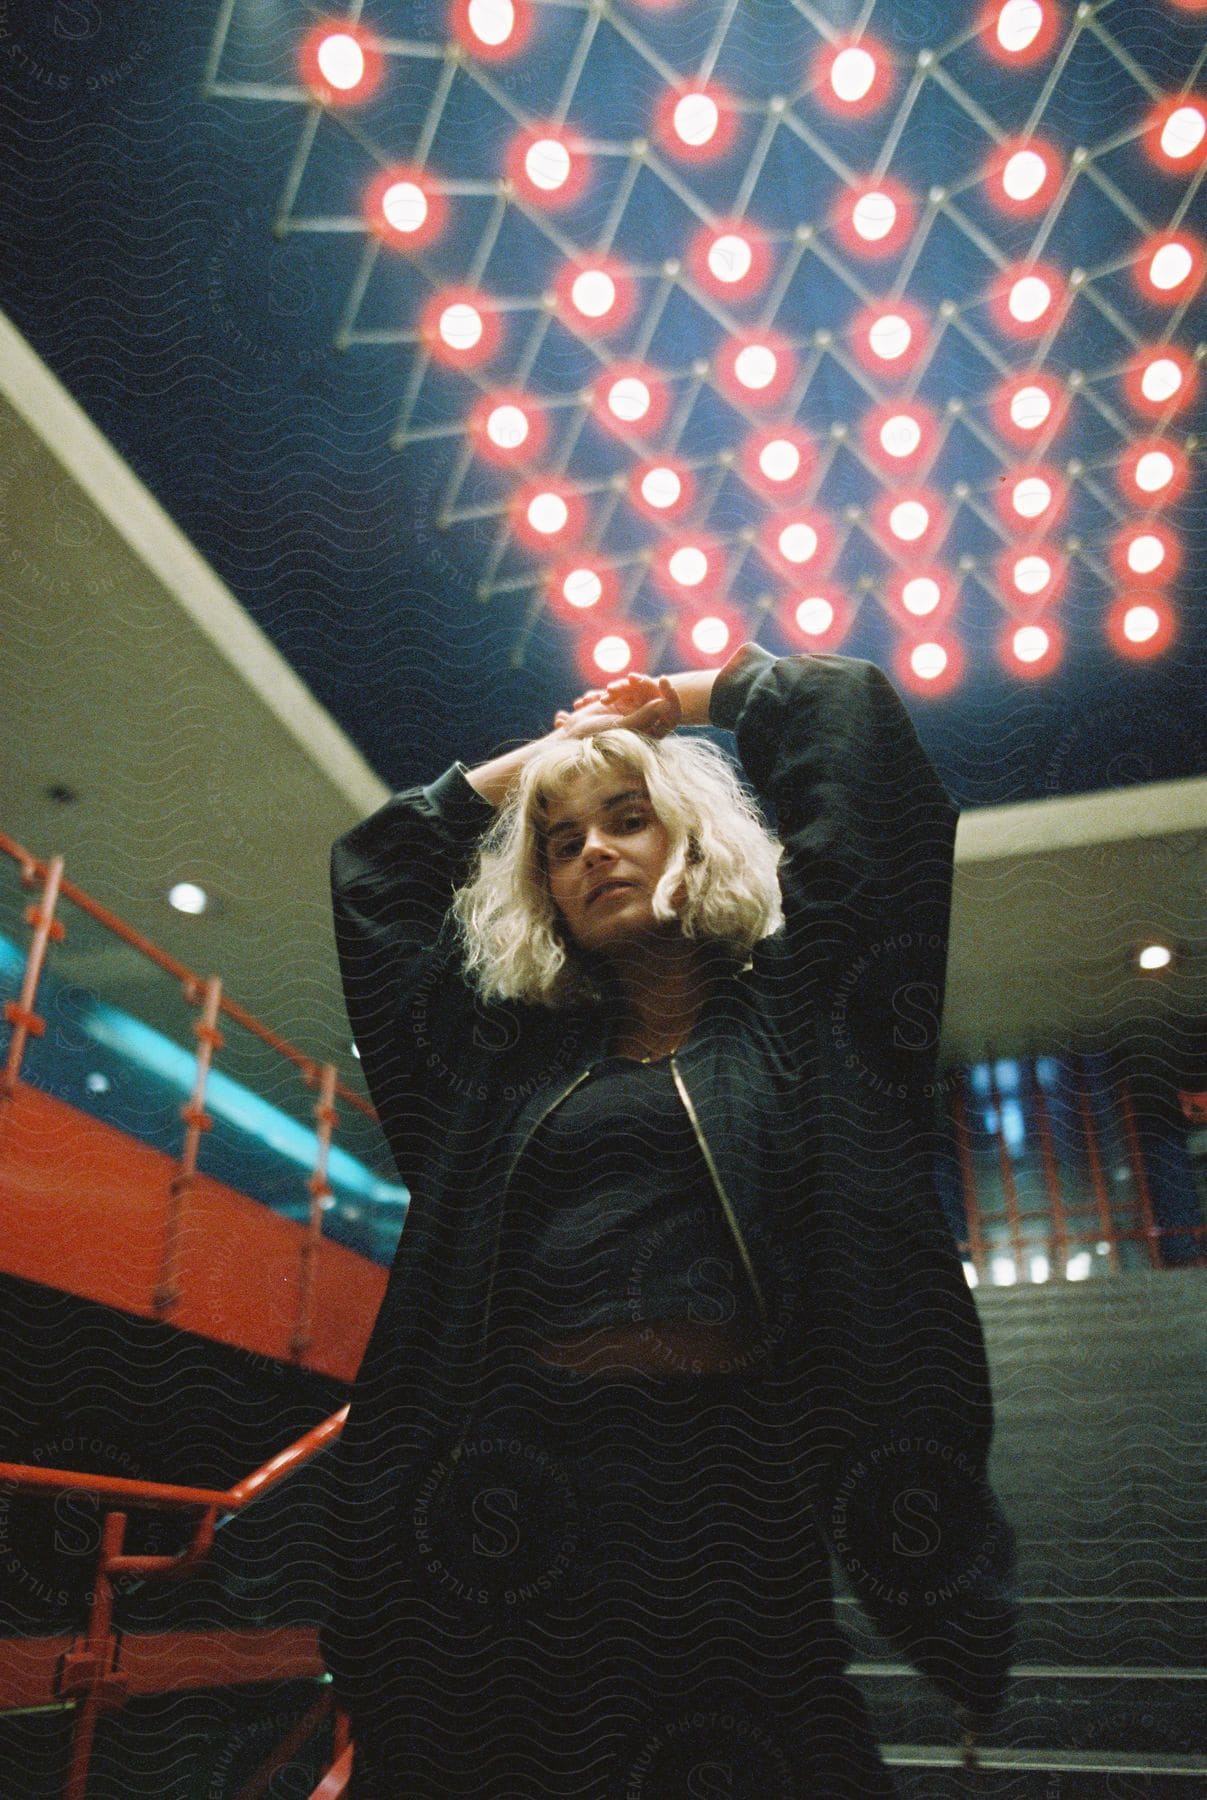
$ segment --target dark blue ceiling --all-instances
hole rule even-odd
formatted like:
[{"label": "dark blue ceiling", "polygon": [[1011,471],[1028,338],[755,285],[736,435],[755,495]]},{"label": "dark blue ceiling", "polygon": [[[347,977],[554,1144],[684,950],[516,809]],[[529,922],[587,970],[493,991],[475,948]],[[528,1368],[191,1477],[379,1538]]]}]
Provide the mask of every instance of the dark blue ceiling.
[{"label": "dark blue ceiling", "polygon": [[[1197,177],[1155,169],[1136,136],[1159,96],[1203,84],[1207,19],[1165,0],[1116,0],[1064,14],[1058,43],[1031,67],[1002,67],[986,53],[973,8],[934,0],[690,3],[662,12],[625,0],[597,8],[540,4],[524,55],[474,70],[398,49],[372,102],[319,118],[296,88],[298,44],[320,13],[276,0],[9,1],[0,15],[1,304],[389,784],[400,786],[539,730],[583,683],[568,628],[543,605],[539,561],[500,525],[516,477],[466,453],[464,424],[482,388],[405,340],[434,284],[467,280],[509,301],[502,346],[483,379],[556,401],[545,464],[586,489],[593,541],[623,564],[659,535],[606,485],[633,467],[635,445],[608,436],[574,400],[609,358],[639,353],[669,376],[673,418],[655,445],[695,464],[699,496],[690,521],[724,540],[733,572],[727,600],[771,649],[801,649],[776,621],[776,580],[743,537],[769,510],[726,460],[758,422],[692,366],[715,356],[733,326],[771,325],[798,347],[791,415],[820,448],[813,498],[841,527],[833,579],[853,607],[840,651],[891,666],[901,634],[878,597],[891,564],[865,522],[884,482],[857,446],[858,421],[899,387],[864,376],[841,347],[864,292],[903,295],[929,312],[937,340],[911,392],[945,422],[928,483],[952,504],[944,563],[967,559],[950,624],[966,666],[950,694],[909,700],[921,733],[961,805],[995,804],[1203,772],[1207,724],[1196,552],[1207,538],[1202,464],[1191,438],[1191,484],[1162,518],[1182,536],[1187,557],[1169,596],[1179,633],[1167,652],[1133,667],[1108,643],[1109,541],[1126,517],[1115,468],[1131,437],[1203,433],[1203,400],[1163,425],[1130,410],[1120,372],[1137,345],[1164,337],[1191,353],[1207,333],[1202,293],[1180,311],[1143,299],[1128,266],[1147,231],[1207,224]],[[1055,609],[1065,640],[1059,666],[1029,682],[1001,669],[995,489],[1013,457],[993,428],[987,397],[1006,371],[1033,367],[1037,347],[1002,335],[985,304],[998,263],[1034,257],[1090,279],[1041,355],[1049,373],[1085,379],[1045,460],[1079,465],[1056,540],[1076,539],[1068,590]],[[546,220],[498,200],[493,188],[520,122],[550,117],[564,94],[569,122],[594,146],[592,181],[575,207]],[[769,232],[782,292],[725,310],[662,273],[707,215],[737,211]],[[744,108],[732,152],[711,166],[631,159],[672,72],[695,73],[703,59]],[[426,166],[454,190],[447,233],[418,259],[372,248],[358,217],[362,192],[381,161],[409,161],[427,131]],[[538,304],[566,256],[603,240],[635,274],[636,307],[626,334],[593,348]],[[1011,220],[989,205],[979,176],[994,135],[1029,131],[1090,157],[1046,214]],[[898,179],[920,198],[923,221],[897,257],[859,264],[829,227],[845,170]],[[866,119],[837,119],[810,86],[811,61],[838,32],[871,32],[897,64],[894,96]],[[448,42],[447,7],[377,0],[362,23],[420,49]],[[660,668],[684,659],[662,630],[669,610],[637,565],[623,592]],[[943,300],[959,317],[937,330]],[[767,103],[786,101],[773,131]]]}]

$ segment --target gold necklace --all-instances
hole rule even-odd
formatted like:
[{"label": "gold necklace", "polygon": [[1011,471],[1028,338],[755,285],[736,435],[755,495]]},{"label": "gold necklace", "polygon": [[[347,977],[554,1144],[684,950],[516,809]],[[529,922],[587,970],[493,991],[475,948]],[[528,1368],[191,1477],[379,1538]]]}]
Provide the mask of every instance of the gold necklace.
[{"label": "gold necklace", "polygon": [[619,1056],[624,1060],[635,1061],[644,1065],[665,1060],[676,1053],[681,1046],[682,1040],[678,1040],[670,1049],[656,1054],[651,1052],[636,1056],[625,1056],[623,1051],[614,1050],[610,1053],[615,1056]]}]

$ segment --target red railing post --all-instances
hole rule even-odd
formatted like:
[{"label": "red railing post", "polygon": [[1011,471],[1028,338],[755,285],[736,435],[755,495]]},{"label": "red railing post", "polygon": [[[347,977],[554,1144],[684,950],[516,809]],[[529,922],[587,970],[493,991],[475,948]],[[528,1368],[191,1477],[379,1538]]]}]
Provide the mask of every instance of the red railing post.
[{"label": "red railing post", "polygon": [[1080,1056],[1075,1061],[1069,1060],[1075,1071],[1079,1113],[1084,1135],[1088,1165],[1102,1240],[1107,1241],[1109,1269],[1112,1274],[1120,1273],[1119,1242],[1111,1207],[1086,1079],[1084,1057]]},{"label": "red railing post", "polygon": [[1002,1115],[1003,1101],[994,1070],[993,1059],[988,1062],[990,1089],[990,1098],[997,1115],[997,1157],[1016,1280],[1025,1280],[1023,1233],[1013,1164],[1006,1138]]},{"label": "red railing post", "polygon": [[[153,1297],[156,1312],[162,1314],[170,1310],[180,1298],[178,1282],[181,1231],[185,1200],[194,1182],[201,1133],[212,1128],[212,1121],[204,1110],[205,1091],[214,1051],[222,1047],[224,1040],[217,1024],[222,988],[221,977],[211,976],[205,984],[201,1018],[194,1023],[193,1030],[198,1042],[193,1094],[180,1111],[187,1127],[178,1170],[170,1182],[160,1275]],[[190,1003],[195,1001],[200,984],[190,977],[184,984],[186,997]]]},{"label": "red railing post", "polygon": [[89,1767],[100,1712],[123,1704],[128,1683],[115,1669],[117,1641],[111,1627],[114,1593],[109,1563],[121,1555],[127,1515],[111,1511],[104,1516],[97,1572],[84,1642],[64,1655],[60,1673],[60,1692],[65,1696],[79,1694],[83,1697],[76,1716],[64,1800],[85,1800]]},{"label": "red railing post", "polygon": [[[56,856],[46,865],[40,905],[31,905],[24,913],[25,921],[35,928],[29,950],[19,1000],[5,1002],[4,1015],[13,1028],[4,1067],[0,1074],[0,1118],[5,1103],[13,1097],[18,1081],[28,1035],[43,1036],[46,1022],[33,1009],[44,963],[48,940],[59,942],[66,936],[64,925],[54,917],[65,864],[63,856]],[[23,864],[21,878],[24,886],[36,886],[37,878],[34,863],[28,861]]]},{"label": "red railing post", "polygon": [[[307,1235],[301,1247],[301,1270],[298,1318],[290,1346],[290,1357],[301,1358],[310,1346],[313,1337],[317,1262],[321,1250],[323,1202],[332,1193],[327,1180],[328,1163],[334,1129],[339,1117],[334,1105],[336,1070],[334,1063],[323,1064],[319,1077],[320,1093],[313,1110],[317,1123],[317,1152],[315,1169],[307,1184],[311,1198]],[[305,1078],[313,1082],[313,1073],[307,1070]]]},{"label": "red railing post", "polygon": [[1045,1187],[1051,1215],[1052,1226],[1049,1243],[1054,1272],[1063,1280],[1066,1271],[1068,1247],[1068,1224],[1064,1205],[1059,1166],[1055,1150],[1047,1102],[1032,1057],[1033,1098]]},{"label": "red railing post", "polygon": [[1125,1075],[1119,1081],[1119,1103],[1128,1157],[1144,1223],[1144,1234],[1152,1268],[1161,1268],[1160,1241],[1160,1229],[1156,1223],[1128,1082]]}]

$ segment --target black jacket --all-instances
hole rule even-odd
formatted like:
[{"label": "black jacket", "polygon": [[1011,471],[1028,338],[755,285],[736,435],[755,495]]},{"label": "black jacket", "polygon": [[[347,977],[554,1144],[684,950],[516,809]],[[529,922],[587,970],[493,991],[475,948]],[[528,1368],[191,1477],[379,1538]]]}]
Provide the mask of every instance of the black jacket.
[{"label": "black jacket", "polygon": [[[1000,1701],[1013,1641],[1014,1538],[985,1481],[993,1411],[982,1331],[933,1179],[940,1134],[936,1068],[957,815],[888,679],[870,662],[833,655],[781,657],[744,644],[715,681],[710,722],[733,731],[742,767],[786,846],[780,873],[786,924],[718,979],[692,1037],[672,1061],[681,1093],[715,1167],[717,1194],[759,1312],[759,1390],[791,1433],[803,1494],[866,1610],[899,1649],[950,1694],[989,1714]],[[407,1591],[406,1496],[468,1420],[480,1378],[507,1179],[524,1139],[515,1122],[538,1092],[555,1102],[606,1050],[607,1005],[554,1009],[484,1003],[465,984],[449,903],[494,812],[455,765],[429,785],[402,792],[338,841],[331,856],[335,927],[348,1012],[369,1087],[411,1202],[335,1461],[331,1522],[339,1565],[338,1596],[321,1640],[330,1669],[351,1698],[369,1691]]]}]

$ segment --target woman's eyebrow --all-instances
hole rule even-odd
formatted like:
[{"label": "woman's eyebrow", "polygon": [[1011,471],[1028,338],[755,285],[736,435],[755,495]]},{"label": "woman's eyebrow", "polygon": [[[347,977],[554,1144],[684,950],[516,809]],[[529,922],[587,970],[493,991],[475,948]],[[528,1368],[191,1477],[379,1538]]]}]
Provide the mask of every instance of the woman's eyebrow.
[{"label": "woman's eyebrow", "polygon": [[[611,796],[604,800],[596,810],[600,812],[609,810],[625,802],[639,801],[643,803],[647,803],[648,797],[642,790],[628,789]],[[572,819],[561,821],[547,830],[546,835],[547,840],[551,840],[563,834],[579,829],[579,821]]]}]

